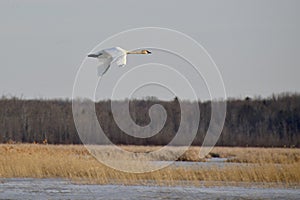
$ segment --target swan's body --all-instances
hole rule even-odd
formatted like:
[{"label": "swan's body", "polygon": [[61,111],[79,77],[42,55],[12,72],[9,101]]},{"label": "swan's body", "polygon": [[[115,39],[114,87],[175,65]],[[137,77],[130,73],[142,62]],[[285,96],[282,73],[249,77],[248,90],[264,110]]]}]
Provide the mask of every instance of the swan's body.
[{"label": "swan's body", "polygon": [[124,67],[122,66],[126,65],[126,58],[127,54],[151,54],[151,52],[147,50],[133,51],[127,51],[119,47],[112,47],[114,48],[110,48],[99,51],[95,53],[89,54],[88,57],[91,57],[96,58],[99,60],[100,64],[98,67],[98,76],[101,76],[105,74],[110,67],[112,63],[116,63],[119,67]]}]

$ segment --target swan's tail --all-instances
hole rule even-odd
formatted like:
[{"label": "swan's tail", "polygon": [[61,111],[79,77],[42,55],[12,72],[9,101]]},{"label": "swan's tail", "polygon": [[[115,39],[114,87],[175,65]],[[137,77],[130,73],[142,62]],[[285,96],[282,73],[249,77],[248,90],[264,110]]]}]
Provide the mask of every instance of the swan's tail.
[{"label": "swan's tail", "polygon": [[91,57],[96,58],[100,55],[94,54],[89,54],[88,57]]}]

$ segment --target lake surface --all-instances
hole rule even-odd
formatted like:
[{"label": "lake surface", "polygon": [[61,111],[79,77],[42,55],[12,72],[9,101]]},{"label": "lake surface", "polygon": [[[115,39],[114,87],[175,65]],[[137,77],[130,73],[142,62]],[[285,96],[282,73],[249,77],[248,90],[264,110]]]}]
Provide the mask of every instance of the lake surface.
[{"label": "lake surface", "polygon": [[170,187],[148,186],[135,186],[113,185],[93,185],[75,184],[70,181],[61,179],[23,179],[14,178],[10,179],[0,179],[0,199],[121,199],[125,200],[156,199],[299,199],[300,195],[300,189],[294,189],[270,188],[248,187],[233,187],[229,186],[215,187],[189,187],[191,186],[184,187],[180,186]]}]

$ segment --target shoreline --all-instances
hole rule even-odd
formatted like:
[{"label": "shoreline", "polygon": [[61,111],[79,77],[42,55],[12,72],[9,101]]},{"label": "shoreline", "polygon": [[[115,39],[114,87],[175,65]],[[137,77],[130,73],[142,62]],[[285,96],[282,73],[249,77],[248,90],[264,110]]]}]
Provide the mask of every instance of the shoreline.
[{"label": "shoreline", "polygon": [[167,184],[159,185],[151,183],[145,184],[128,184],[116,183],[102,184],[96,183],[89,179],[85,180],[79,179],[78,180],[74,179],[55,177],[46,178],[18,177],[14,177],[10,178],[0,178],[0,184],[11,181],[60,181],[67,182],[74,185],[100,185],[104,186],[108,185],[117,186],[132,186],[155,187],[175,187],[198,188],[203,188],[226,187],[248,188],[269,189],[267,188],[279,189],[291,189],[291,190],[295,189],[300,190],[300,185],[294,184],[296,185],[289,185],[289,186],[282,184],[274,182],[267,183],[261,182],[233,182],[211,181],[199,181],[199,184],[195,185],[193,184],[189,184],[187,181],[185,185],[181,182],[178,183],[180,184],[173,184],[169,185]]}]

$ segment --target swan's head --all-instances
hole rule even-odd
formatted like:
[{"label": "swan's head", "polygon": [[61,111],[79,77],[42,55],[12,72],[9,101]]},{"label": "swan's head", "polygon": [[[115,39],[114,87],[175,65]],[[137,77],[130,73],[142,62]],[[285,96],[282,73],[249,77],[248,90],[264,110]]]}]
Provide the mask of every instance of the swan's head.
[{"label": "swan's head", "polygon": [[151,54],[151,52],[147,50],[141,50],[141,53],[144,54]]}]

